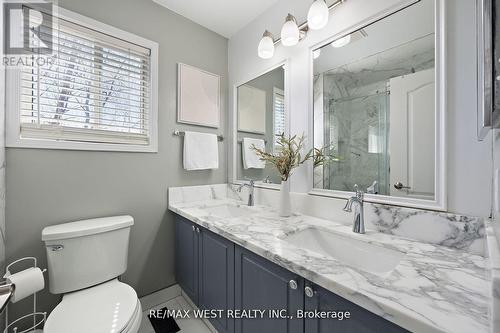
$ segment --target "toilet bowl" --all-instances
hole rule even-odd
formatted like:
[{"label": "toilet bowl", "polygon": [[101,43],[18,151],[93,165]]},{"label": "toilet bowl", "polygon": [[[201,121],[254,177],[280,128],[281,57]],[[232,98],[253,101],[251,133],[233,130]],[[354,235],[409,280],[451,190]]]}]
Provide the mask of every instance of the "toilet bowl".
[{"label": "toilet bowl", "polygon": [[111,333],[137,333],[142,319],[142,310],[141,305],[133,288],[115,279],[111,281],[96,286],[72,293],[65,294],[62,300],[50,314],[46,322],[44,329],[44,333],[98,333],[102,332]]},{"label": "toilet bowl", "polygon": [[42,239],[45,243],[48,261],[49,283],[50,292],[54,294],[63,294],[62,300],[49,315],[46,321],[43,333],[137,333],[141,324],[142,314],[142,309],[136,293],[132,287],[118,280],[118,277],[126,271],[127,266],[128,248],[130,229],[133,224],[133,218],[129,216],[100,218],[68,223],[47,227],[42,232]]}]

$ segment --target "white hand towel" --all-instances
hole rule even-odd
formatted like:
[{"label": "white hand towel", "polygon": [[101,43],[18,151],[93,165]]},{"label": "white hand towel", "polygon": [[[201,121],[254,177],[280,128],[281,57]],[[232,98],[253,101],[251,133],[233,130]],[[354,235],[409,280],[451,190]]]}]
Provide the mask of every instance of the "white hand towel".
[{"label": "white hand towel", "polygon": [[219,165],[218,142],[217,135],[213,134],[193,132],[185,131],[184,142],[183,162],[185,170],[195,170],[218,169]]},{"label": "white hand towel", "polygon": [[265,161],[261,161],[257,154],[252,148],[254,146],[259,149],[265,151],[265,144],[264,140],[260,139],[247,138],[243,138],[242,146],[242,150],[244,169],[248,169],[252,168],[257,169],[265,169]]}]

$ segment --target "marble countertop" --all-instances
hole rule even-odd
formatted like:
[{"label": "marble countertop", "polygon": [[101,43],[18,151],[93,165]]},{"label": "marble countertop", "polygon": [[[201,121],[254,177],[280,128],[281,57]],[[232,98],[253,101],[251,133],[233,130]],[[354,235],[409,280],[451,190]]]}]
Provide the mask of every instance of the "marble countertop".
[{"label": "marble countertop", "polygon": [[[397,236],[370,231],[363,235],[353,233],[350,226],[304,215],[296,214],[288,218],[281,218],[273,208],[265,206],[247,207],[254,212],[245,216],[234,218],[220,218],[207,213],[204,208],[226,204],[241,206],[241,201],[227,198],[191,202],[169,203],[170,210],[299,275],[343,297],[412,332],[452,332],[477,333],[490,331],[490,282],[488,272],[488,261],[484,257],[462,250],[414,241]],[[394,270],[384,275],[377,275],[358,270],[332,258],[320,255],[295,246],[280,239],[286,235],[311,226],[404,252],[403,258]]]}]

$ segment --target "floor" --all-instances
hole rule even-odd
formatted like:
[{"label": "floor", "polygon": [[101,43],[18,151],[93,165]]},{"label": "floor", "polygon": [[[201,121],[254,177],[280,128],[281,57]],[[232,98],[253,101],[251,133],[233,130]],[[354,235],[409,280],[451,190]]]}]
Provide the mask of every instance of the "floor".
[{"label": "floor", "polygon": [[[190,300],[184,296],[182,291],[178,285],[174,286],[144,297],[140,299],[143,310],[143,316],[140,329],[138,333],[155,333],[147,316],[149,314],[149,310],[154,309],[159,309],[166,307],[171,310],[192,310],[193,306]],[[203,320],[191,318],[192,319],[176,319],[177,324],[181,330],[178,332],[185,333],[217,333],[214,329],[208,326]]]}]

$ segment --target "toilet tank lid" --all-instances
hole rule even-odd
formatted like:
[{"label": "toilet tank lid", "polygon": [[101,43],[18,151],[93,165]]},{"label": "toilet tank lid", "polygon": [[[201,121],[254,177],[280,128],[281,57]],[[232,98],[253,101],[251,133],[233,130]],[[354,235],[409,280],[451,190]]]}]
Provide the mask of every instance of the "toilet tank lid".
[{"label": "toilet tank lid", "polygon": [[118,216],[99,218],[90,219],[56,225],[45,227],[42,232],[42,241],[58,240],[79,237],[90,235],[97,234],[128,227],[134,224],[133,216],[125,215],[123,216]]}]

